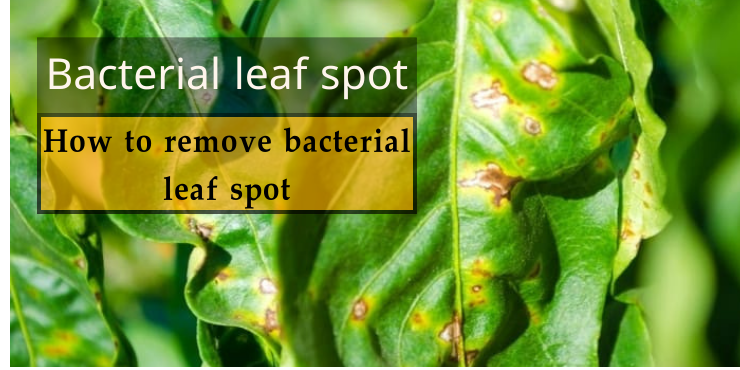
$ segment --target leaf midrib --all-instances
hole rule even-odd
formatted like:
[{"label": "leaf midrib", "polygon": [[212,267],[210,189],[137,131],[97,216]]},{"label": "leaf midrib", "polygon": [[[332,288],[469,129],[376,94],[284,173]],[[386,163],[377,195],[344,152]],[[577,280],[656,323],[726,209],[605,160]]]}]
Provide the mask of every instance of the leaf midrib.
[{"label": "leaf midrib", "polygon": [[[172,60],[177,60],[172,47],[158,22],[148,8],[146,4],[146,0],[138,0],[142,10],[150,21],[155,31],[160,37],[164,46]],[[246,217],[254,235],[255,242],[260,256],[261,261],[268,275],[272,275],[264,254],[263,249],[259,241],[258,235],[256,232],[256,228],[250,215],[247,214]],[[188,96],[191,107],[198,113],[202,113],[199,108],[192,91],[189,87],[184,88],[186,95]],[[196,2],[190,1],[195,7],[204,12],[208,13],[207,10],[199,6]],[[219,160],[219,168],[223,167]],[[155,96],[162,90],[158,89]],[[177,159],[179,163],[180,156],[178,155]],[[149,105],[150,101],[148,101],[147,106]]]},{"label": "leaf midrib", "polygon": [[[142,10],[152,26],[155,32],[162,41],[162,43],[170,57],[171,61],[176,62],[177,60],[174,50],[167,37],[156,19],[149,9],[146,0],[137,0]],[[200,114],[202,113],[199,108],[192,91],[189,86],[185,86],[184,90],[192,109]],[[183,70],[183,75],[187,76],[184,71]]]},{"label": "leaf midrib", "polygon": [[462,297],[462,285],[460,247],[458,203],[457,198],[457,143],[459,120],[459,106],[461,97],[460,92],[462,85],[462,80],[463,67],[462,63],[467,33],[467,25],[468,9],[465,5],[469,2],[463,0],[457,0],[456,5],[456,18],[455,57],[454,61],[455,81],[451,121],[450,156],[450,196],[452,225],[453,261],[453,268],[455,275],[455,310],[459,316],[461,325],[459,339],[456,344],[453,339],[452,345],[458,347],[454,350],[458,355],[458,363],[461,367],[466,365],[464,339],[462,325],[464,321]]}]

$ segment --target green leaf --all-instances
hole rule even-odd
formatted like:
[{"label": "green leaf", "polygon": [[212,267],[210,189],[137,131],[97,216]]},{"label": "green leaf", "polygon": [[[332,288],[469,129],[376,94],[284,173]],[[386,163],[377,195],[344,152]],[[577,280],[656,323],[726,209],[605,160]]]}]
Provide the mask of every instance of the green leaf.
[{"label": "green leaf", "polygon": [[631,7],[631,0],[585,0],[599,23],[613,54],[618,57],[624,68],[630,75],[634,84],[632,95],[637,115],[637,122],[631,126],[631,140],[625,140],[615,152],[615,160],[623,173],[621,184],[622,202],[619,249],[614,268],[615,280],[627,267],[637,254],[641,240],[655,235],[664,228],[670,217],[663,204],[666,185],[665,175],[661,165],[659,147],[665,133],[665,125],[652,108],[648,96],[648,85],[652,67],[652,57],[640,38],[638,31],[639,15],[633,14],[639,9]]},{"label": "green leaf", "polygon": [[268,22],[272,13],[277,5],[278,0],[254,0],[246,13],[242,23],[241,28],[246,37],[252,38],[253,48],[255,52],[259,51],[262,38],[267,28]]},{"label": "green leaf", "polygon": [[135,360],[128,343],[121,334],[105,303],[103,291],[103,271],[100,239],[90,218],[82,215],[54,215],[37,213],[37,186],[36,141],[32,136],[14,134],[10,139],[11,172],[10,247],[10,286],[11,290],[10,345],[12,366],[95,366],[132,365]]},{"label": "green leaf", "polygon": [[271,215],[232,214],[234,215],[188,215],[192,231],[204,238],[192,252],[190,263],[191,272],[186,289],[186,298],[190,307],[199,318],[210,323],[241,328],[251,331],[273,351],[278,352],[280,327],[278,321],[276,296],[279,285],[271,267],[274,253],[269,240],[271,236]]},{"label": "green leaf", "polygon": [[[190,275],[185,290],[187,303],[196,316],[203,322],[225,327],[231,332],[239,328],[250,331],[271,352],[279,351],[279,330],[276,295],[279,284],[271,268],[272,251],[268,242],[271,235],[271,215],[192,215],[110,214],[111,219],[124,230],[133,235],[154,241],[196,245],[189,265]],[[183,56],[188,65],[210,66],[215,55],[221,60],[234,60],[238,54],[247,64],[259,62],[249,50],[239,48],[238,43],[218,35],[230,31],[233,26],[220,3],[207,0],[190,0],[186,2],[138,0],[114,1],[103,0],[95,17],[105,36],[112,36],[116,39],[102,39],[98,46],[96,63],[100,66],[117,65],[124,59],[131,65],[151,65],[157,70],[159,65],[177,65],[176,56]],[[105,92],[99,108],[103,113],[132,113],[144,115],[148,113],[200,114],[219,113],[275,113],[279,108],[270,93],[251,89],[237,90],[235,71],[220,65],[219,90],[195,90],[174,88],[130,91],[121,89]],[[142,168],[128,158],[106,158],[103,187],[107,205],[114,204],[122,191],[132,191],[125,184],[131,176],[139,176]],[[205,363],[215,364],[211,349],[203,347],[207,340],[199,340]],[[155,163],[162,168],[177,168],[181,173],[187,169],[177,167],[177,158]],[[162,187],[161,178],[152,176],[151,188],[141,190],[151,193],[150,189]],[[139,41],[133,37],[148,37],[159,38]]]},{"label": "green leaf", "polygon": [[716,5],[721,2],[706,0],[658,0],[658,2],[673,21],[684,31],[693,35],[700,24],[704,21],[708,11],[717,7]]},{"label": "green leaf", "polygon": [[10,2],[10,26],[12,38],[33,38],[43,36],[55,36],[58,31],[64,24],[74,13],[77,4],[77,0],[71,0],[53,1],[49,0],[43,1],[32,1],[14,0]]},{"label": "green leaf", "polygon": [[[594,54],[595,41],[585,47],[577,35],[587,31],[598,41],[598,33],[589,27],[588,14],[564,12],[538,0],[477,2],[438,1],[428,17],[402,34],[418,38],[418,78],[406,97],[382,97],[368,92],[346,101],[325,93],[315,105],[322,112],[369,113],[413,112],[418,105],[417,159],[418,215],[287,215],[277,219],[278,269],[282,286],[283,364],[304,365],[596,365],[604,299],[608,293],[617,245],[620,197],[618,180],[605,153],[627,134],[627,127],[634,118],[630,79],[620,64],[609,56]],[[404,43],[387,42],[366,63],[377,64],[409,54]],[[572,32],[571,23],[584,21],[580,32]]]},{"label": "green leaf", "polygon": [[652,351],[652,345],[646,322],[645,313],[638,300],[636,291],[631,291],[620,295],[620,300],[610,300],[605,308],[604,317],[604,326],[599,344],[600,366],[631,367],[642,366],[640,367],[655,366]]},{"label": "green leaf", "polygon": [[[198,65],[211,69],[214,56],[218,56],[222,65],[225,60],[235,60],[236,56],[242,56],[247,66],[258,62],[254,56],[227,39],[219,38],[219,30],[233,27],[222,8],[208,0],[168,1],[134,0],[116,1],[101,1],[95,20],[102,30],[102,37],[97,46],[96,63],[99,68],[109,65],[120,65],[123,60],[133,66],[149,65],[158,71],[160,66],[179,65],[178,58],[182,57],[185,75],[189,75],[189,66]],[[144,114],[149,113],[206,114],[210,112],[223,113],[274,113],[277,106],[268,92],[248,89],[237,90],[235,71],[232,63],[220,66],[219,89],[190,89],[186,83],[183,89],[176,88],[143,90],[135,86],[130,90],[123,89],[103,90],[104,94],[99,100],[99,110],[103,112]],[[109,71],[106,75],[112,85],[120,81],[122,77],[118,71]],[[171,87],[176,81],[176,74],[170,72],[168,83]],[[136,40],[131,38],[150,38]]]}]

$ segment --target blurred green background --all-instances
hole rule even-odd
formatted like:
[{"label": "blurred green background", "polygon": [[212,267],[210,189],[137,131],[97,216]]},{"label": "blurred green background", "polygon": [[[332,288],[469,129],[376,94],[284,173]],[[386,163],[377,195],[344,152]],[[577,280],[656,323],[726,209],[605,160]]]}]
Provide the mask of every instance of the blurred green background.
[{"label": "blurred green background", "polygon": [[[669,177],[669,192],[666,201],[674,219],[660,235],[643,243],[640,254],[617,286],[639,285],[652,337],[657,364],[667,366],[713,365],[740,365],[740,119],[740,43],[735,39],[740,33],[740,0],[643,0],[633,2],[642,15],[645,41],[653,55],[655,67],[651,83],[654,106],[669,128],[662,149],[662,159]],[[130,238],[114,227],[104,216],[99,216],[105,251],[106,287],[109,299],[136,351],[141,366],[200,365],[195,340],[195,319],[185,305],[183,294],[186,266],[191,247],[150,243]],[[267,29],[266,37],[381,37],[389,32],[402,29],[422,18],[433,0],[281,0]],[[97,4],[95,0],[11,0],[11,92],[18,117],[34,131],[36,110],[36,37],[95,37],[99,32],[91,20]],[[250,0],[226,0],[226,4],[235,23],[239,23],[250,4]],[[94,96],[82,96],[71,90],[66,105],[95,104]],[[71,41],[67,52],[74,58],[78,50]]]}]

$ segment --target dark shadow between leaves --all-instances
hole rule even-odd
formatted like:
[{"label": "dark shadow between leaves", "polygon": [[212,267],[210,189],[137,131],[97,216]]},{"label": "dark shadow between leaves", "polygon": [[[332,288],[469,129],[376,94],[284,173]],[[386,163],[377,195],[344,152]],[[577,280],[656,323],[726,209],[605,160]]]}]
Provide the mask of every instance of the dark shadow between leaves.
[{"label": "dark shadow between leaves", "polygon": [[482,350],[473,366],[484,366],[490,358],[503,351],[516,342],[529,329],[539,324],[540,316],[554,296],[556,286],[561,274],[560,262],[555,237],[543,203],[540,198],[538,186],[528,183],[522,183],[512,199],[512,207],[519,220],[520,226],[524,231],[529,233],[530,240],[534,245],[535,257],[529,273],[523,277],[498,277],[506,281],[505,290],[507,315],[501,319],[503,323],[493,335],[494,340]]},{"label": "dark shadow between leaves", "polygon": [[583,64],[565,68],[560,72],[569,73],[582,73],[594,75],[599,77],[605,80],[613,79],[613,76],[608,65],[606,63],[607,59],[603,56],[599,56],[595,58],[591,64]]},{"label": "dark shadow between leaves", "polygon": [[187,294],[196,294],[202,290],[217,277],[222,270],[229,266],[232,259],[231,255],[223,248],[210,241],[205,241],[206,256],[196,273],[192,278],[188,286],[188,290]]},{"label": "dark shadow between leaves", "polygon": [[605,367],[609,366],[615,347],[619,332],[619,328],[627,309],[627,305],[609,298],[603,315],[601,334],[599,338],[598,351],[599,366]]},{"label": "dark shadow between leaves", "polygon": [[574,173],[549,180],[541,181],[532,183],[540,195],[557,197],[565,199],[583,199],[593,196],[608,186],[615,178],[615,173],[605,168],[602,172],[595,169],[598,158]]},{"label": "dark shadow between leaves", "polygon": [[530,317],[528,314],[528,308],[512,282],[503,282],[502,286],[506,289],[504,295],[506,298],[506,314],[501,317],[501,323],[492,335],[493,340],[488,343],[488,345],[481,349],[471,366],[485,366],[488,360],[508,347],[524,334],[530,323]]}]

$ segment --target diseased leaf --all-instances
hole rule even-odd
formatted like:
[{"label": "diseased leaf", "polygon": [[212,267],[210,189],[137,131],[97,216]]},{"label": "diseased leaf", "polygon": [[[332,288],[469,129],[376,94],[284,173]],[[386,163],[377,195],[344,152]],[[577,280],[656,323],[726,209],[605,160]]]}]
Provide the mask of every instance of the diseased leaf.
[{"label": "diseased leaf", "polygon": [[641,241],[657,234],[668,223],[669,215],[662,203],[666,186],[665,175],[661,165],[659,147],[665,133],[665,125],[651,107],[648,94],[648,84],[652,68],[652,57],[640,38],[638,30],[639,18],[633,12],[639,9],[632,8],[630,0],[585,0],[600,25],[612,52],[619,60],[632,79],[633,85],[632,99],[636,108],[637,120],[630,128],[632,139],[623,141],[614,152],[615,161],[621,173],[621,212],[619,248],[614,267],[615,280],[627,267],[636,255]]},{"label": "diseased leaf", "polygon": [[37,214],[37,185],[36,142],[34,138],[25,134],[14,134],[10,139],[11,174],[10,211],[10,278],[11,300],[10,331],[11,366],[97,366],[130,365],[135,362],[132,351],[108,311],[103,294],[103,271],[100,239],[89,218],[82,215],[61,215]]},{"label": "diseased leaf", "polygon": [[[376,113],[413,112],[418,107],[417,153],[418,215],[288,215],[277,219],[278,269],[282,286],[283,363],[294,365],[551,365],[597,365],[603,306],[611,280],[617,243],[620,199],[617,174],[612,170],[606,151],[625,136],[634,116],[629,76],[615,59],[595,52],[599,34],[588,27],[588,14],[563,12],[544,1],[509,1],[475,2],[437,1],[428,17],[402,34],[418,38],[417,86],[410,86],[408,97],[379,98],[371,93],[346,101],[324,93],[314,105],[321,112]],[[381,64],[387,55],[396,57],[406,52],[402,44],[389,42],[369,54],[368,64]],[[569,26],[575,17],[583,21],[593,41],[586,48]]]},{"label": "diseased leaf", "polygon": [[[271,268],[272,250],[269,246],[271,215],[193,215],[111,214],[111,219],[124,230],[139,237],[163,242],[196,244],[191,257],[189,279],[185,289],[187,303],[200,321],[222,327],[229,333],[238,332],[237,328],[251,331],[270,353],[279,351],[276,293],[279,285]],[[177,57],[183,57],[185,66],[199,65],[211,68],[214,55],[221,60],[235,60],[238,54],[247,66],[258,61],[249,51],[238,48],[237,43],[218,36],[234,27],[219,3],[207,0],[171,1],[130,0],[122,1],[103,0],[95,17],[105,36],[114,37],[100,40],[96,62],[98,66],[118,65],[125,59],[129,65],[149,65],[158,70],[159,66],[178,65]],[[219,88],[202,90],[172,88],[147,90],[136,89],[132,91],[121,89],[106,92],[100,100],[100,111],[106,113],[162,114],[257,113],[275,114],[278,108],[269,92],[247,89],[237,90],[235,71],[220,64]],[[125,185],[129,176],[139,176],[146,166],[155,166],[157,173],[176,167],[180,174],[188,170],[177,166],[177,156],[161,161],[136,162],[130,158],[106,158],[103,186],[107,204],[114,209],[118,191],[136,191]],[[203,338],[202,328],[199,343],[206,364],[217,364],[213,347],[202,347],[211,342]],[[151,189],[163,186],[161,178],[153,176],[150,188],[140,190],[161,200],[160,194],[152,194]],[[136,128],[132,126],[132,134],[136,136]],[[217,157],[216,167],[223,158]],[[178,136],[186,133],[170,132]],[[112,78],[121,79],[111,72]]]},{"label": "diseased leaf", "polygon": [[233,326],[249,330],[270,345],[271,350],[277,352],[280,329],[276,296],[279,286],[271,267],[274,256],[273,248],[268,242],[271,235],[270,221],[272,215],[231,214],[233,215],[194,215],[188,216],[193,230],[204,238],[192,252],[190,264],[192,273],[186,288],[186,298],[193,312],[203,320],[223,326]]}]

